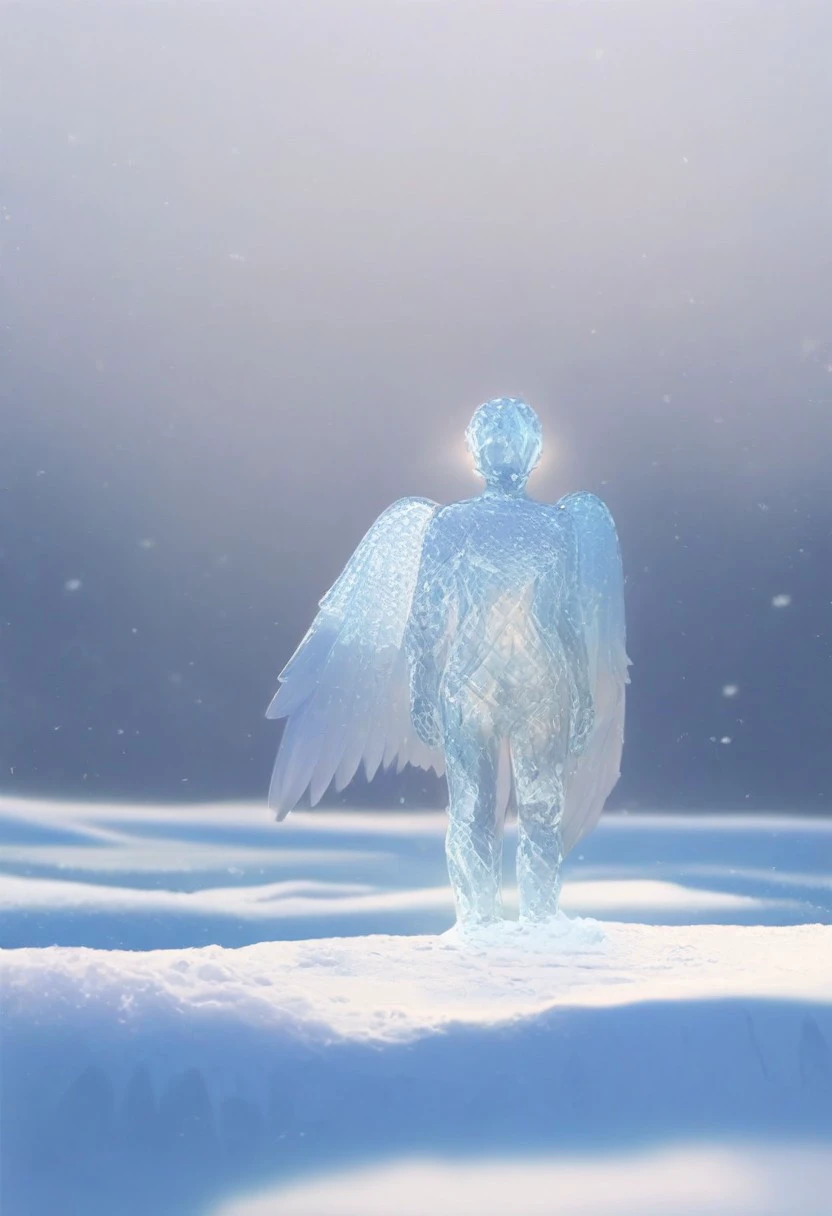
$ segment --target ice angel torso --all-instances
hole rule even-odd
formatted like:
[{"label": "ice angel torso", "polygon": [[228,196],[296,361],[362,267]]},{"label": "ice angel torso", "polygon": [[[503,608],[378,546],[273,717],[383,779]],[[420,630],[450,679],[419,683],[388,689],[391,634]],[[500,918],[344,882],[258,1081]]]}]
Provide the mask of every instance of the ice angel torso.
[{"label": "ice angel torso", "polygon": [[[573,494],[550,506],[526,497],[525,480],[540,454],[539,422],[529,406],[513,399],[499,399],[479,408],[469,428],[469,442],[488,485],[481,496],[443,507],[421,498],[400,499],[383,513],[364,537],[338,580],[320,602],[319,613],[285,670],[267,715],[287,719],[270,788],[270,803],[283,819],[308,789],[313,805],[331,782],[342,789],[362,763],[370,779],[380,766],[414,764],[448,774],[451,825],[465,826],[462,853],[487,852],[471,823],[498,824],[513,787],[521,826],[548,819],[557,861],[595,823],[616,780],[622,748],[627,657],[624,646],[623,582],[615,527],[605,505],[592,494]],[[498,849],[487,861],[496,866]]]},{"label": "ice angel torso", "polygon": [[575,536],[569,515],[528,498],[486,494],[439,510],[427,530],[406,643],[417,700],[420,679],[431,682],[436,708],[459,702],[500,734],[521,730],[531,717],[540,714],[560,720],[575,696],[570,659],[577,635],[568,625],[576,558]]}]

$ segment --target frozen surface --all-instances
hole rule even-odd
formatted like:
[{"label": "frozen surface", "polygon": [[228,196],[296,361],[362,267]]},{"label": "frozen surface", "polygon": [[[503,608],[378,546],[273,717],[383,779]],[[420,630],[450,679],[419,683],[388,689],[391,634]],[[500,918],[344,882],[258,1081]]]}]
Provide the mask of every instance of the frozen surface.
[{"label": "frozen surface", "polygon": [[[444,815],[315,811],[277,828],[264,807],[147,807],[0,803],[2,934],[8,949],[2,955],[3,1216],[188,1216],[241,1216],[255,1199],[266,1212],[375,1212],[384,1187],[409,1187],[407,1170],[449,1198],[439,1213],[471,1210],[454,1204],[487,1157],[494,1198],[517,1185],[530,1204],[539,1186],[586,1189],[588,1214],[637,1210],[603,1206],[604,1192],[659,1196],[662,1177],[674,1211],[685,1212],[669,1161],[717,1197],[716,1178],[730,1183],[723,1206],[710,1198],[696,1211],[758,1216],[791,1170],[796,1184],[814,1187],[832,1142],[832,823],[788,818],[609,816],[567,863],[564,902],[578,919],[561,918],[552,933],[512,925],[460,935],[443,875]],[[362,1168],[327,1183],[320,1172]],[[663,1210],[655,1196],[638,1211]]]},{"label": "frozen surface", "polygon": [[502,827],[512,789],[517,813],[516,876],[520,919],[539,922],[557,911],[563,857],[594,826],[620,773],[627,674],[622,566],[614,523],[604,503],[592,493],[576,493],[550,505],[527,498],[524,486],[542,451],[541,422],[523,399],[496,398],[477,408],[465,433],[468,447],[485,487],[480,495],[444,507],[423,498],[400,498],[376,520],[321,603],[318,614],[283,672],[267,716],[286,719],[268,799],[283,820],[307,790],[314,806],[331,783],[342,790],[362,764],[370,780],[381,765],[408,763],[446,773],[449,796],[447,862],[458,920],[479,925],[501,919]]}]

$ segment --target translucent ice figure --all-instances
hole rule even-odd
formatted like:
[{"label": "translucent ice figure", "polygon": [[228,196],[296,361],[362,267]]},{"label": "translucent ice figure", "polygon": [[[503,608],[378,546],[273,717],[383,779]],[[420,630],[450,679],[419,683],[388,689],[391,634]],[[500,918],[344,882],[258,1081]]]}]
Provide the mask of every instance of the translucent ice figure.
[{"label": "translucent ice figure", "polygon": [[459,921],[484,925],[501,918],[500,887],[503,820],[513,787],[518,819],[517,881],[521,919],[545,922],[557,912],[562,858],[594,826],[619,775],[627,677],[622,573],[615,524],[602,501],[590,493],[571,494],[553,506],[527,498],[525,484],[541,453],[541,424],[529,404],[502,397],[478,407],[465,435],[485,488],[479,496],[444,507],[420,498],[401,498],[377,519],[320,605],[318,616],[283,672],[267,716],[288,718],[272,778],[269,801],[282,820],[308,788],[313,806],[333,780],[341,790],[363,762],[369,780],[381,766],[412,764],[446,773],[450,797],[447,860]]}]

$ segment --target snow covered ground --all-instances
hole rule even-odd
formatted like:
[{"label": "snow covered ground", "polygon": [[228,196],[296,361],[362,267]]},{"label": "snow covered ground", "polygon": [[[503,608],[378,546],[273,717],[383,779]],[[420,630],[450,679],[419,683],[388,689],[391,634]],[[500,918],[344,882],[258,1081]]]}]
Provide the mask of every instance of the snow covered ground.
[{"label": "snow covered ground", "polygon": [[446,1212],[687,1213],[751,1216],[832,1212],[832,821],[789,818],[609,816],[568,865],[562,923],[544,936],[508,924],[499,932],[466,940],[454,932],[442,850],[445,817],[431,813],[315,812],[276,827],[263,808],[240,806],[169,808],[24,803],[0,801],[2,956],[2,1210],[4,1215],[247,1216]]},{"label": "snow covered ground", "polygon": [[457,1163],[415,1161],[343,1173],[230,1201],[219,1208],[214,1216],[380,1216],[423,1216],[425,1212],[450,1211],[468,1216],[502,1216],[506,1213],[541,1216],[563,1213],[572,1216],[726,1216],[829,1216],[829,1162],[823,1147],[750,1149],[746,1146],[711,1146],[604,1157],[572,1158],[565,1161],[510,1160]]}]

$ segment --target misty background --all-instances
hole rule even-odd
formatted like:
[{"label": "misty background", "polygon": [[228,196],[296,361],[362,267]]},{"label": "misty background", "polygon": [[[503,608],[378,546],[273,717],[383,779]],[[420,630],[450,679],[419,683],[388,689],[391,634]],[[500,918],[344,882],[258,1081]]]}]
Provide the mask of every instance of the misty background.
[{"label": "misty background", "polygon": [[[280,728],[262,718],[280,670],[361,535],[386,504],[407,493],[448,501],[477,491],[461,435],[475,405],[492,395],[526,395],[543,419],[546,454],[529,491],[544,500],[581,487],[603,495],[616,517],[624,555],[632,677],[623,775],[611,806],[828,810],[832,799],[831,721],[832,509],[828,470],[832,432],[832,7],[806,3],[370,4],[2,6],[0,24],[0,791],[80,798],[264,798]],[[442,788],[419,771],[355,784],[340,797],[362,803],[436,803]]]}]

